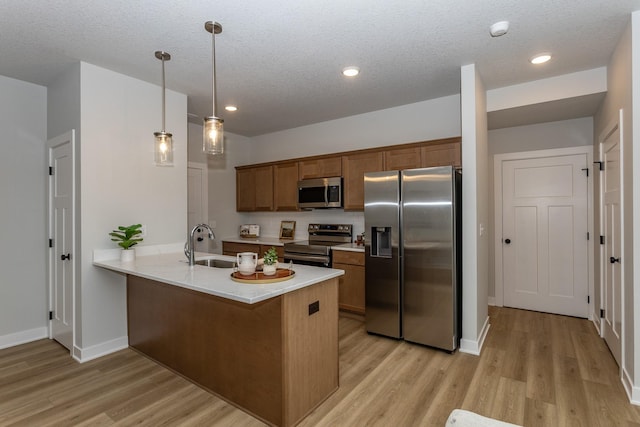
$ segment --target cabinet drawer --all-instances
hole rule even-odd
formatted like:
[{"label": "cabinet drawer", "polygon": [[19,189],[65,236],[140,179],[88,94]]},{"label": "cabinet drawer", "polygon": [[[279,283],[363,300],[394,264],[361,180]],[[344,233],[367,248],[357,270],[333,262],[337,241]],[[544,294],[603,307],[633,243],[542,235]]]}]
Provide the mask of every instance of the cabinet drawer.
[{"label": "cabinet drawer", "polygon": [[258,244],[245,243],[229,242],[223,242],[223,252],[226,254],[235,255],[241,252],[253,252],[258,253],[260,250],[260,245]]},{"label": "cabinet drawer", "polygon": [[354,265],[359,265],[364,266],[364,253],[362,252],[345,251],[337,250],[332,251],[333,259],[333,263],[349,264]]}]

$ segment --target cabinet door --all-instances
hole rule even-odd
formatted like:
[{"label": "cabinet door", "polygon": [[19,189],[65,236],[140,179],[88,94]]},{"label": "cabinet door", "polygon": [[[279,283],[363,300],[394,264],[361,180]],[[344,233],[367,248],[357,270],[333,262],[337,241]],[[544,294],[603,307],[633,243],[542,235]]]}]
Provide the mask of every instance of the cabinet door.
[{"label": "cabinet door", "polygon": [[420,147],[411,147],[413,148],[408,148],[388,150],[384,152],[385,158],[385,170],[389,171],[396,170],[413,169],[421,167],[421,151]]},{"label": "cabinet door", "polygon": [[255,171],[252,167],[247,169],[240,169],[236,170],[236,211],[255,211]]},{"label": "cabinet door", "polygon": [[299,167],[299,171],[298,175],[300,180],[305,179],[316,178],[335,177],[342,176],[342,162],[341,157],[324,157],[315,159],[303,160],[298,163]]},{"label": "cabinet door", "polygon": [[360,314],[365,314],[365,274],[364,267],[350,264],[338,264],[334,263],[333,268],[345,270],[345,274],[339,277],[339,292],[338,297],[340,309]]},{"label": "cabinet door", "polygon": [[255,201],[255,211],[269,211],[273,210],[273,166],[263,166],[254,168],[255,172],[255,181],[254,185]]},{"label": "cabinet door", "polygon": [[365,152],[361,153],[348,155],[342,157],[342,168],[344,179],[344,210],[364,210],[364,174],[368,172],[383,171],[383,152]]},{"label": "cabinet door", "polygon": [[460,142],[449,143],[423,146],[421,149],[422,167],[445,166],[451,165],[457,167],[461,167],[461,146]]},{"label": "cabinet door", "polygon": [[276,211],[297,211],[297,192],[298,170],[298,162],[293,162],[289,163],[278,164],[274,166],[274,207]]}]

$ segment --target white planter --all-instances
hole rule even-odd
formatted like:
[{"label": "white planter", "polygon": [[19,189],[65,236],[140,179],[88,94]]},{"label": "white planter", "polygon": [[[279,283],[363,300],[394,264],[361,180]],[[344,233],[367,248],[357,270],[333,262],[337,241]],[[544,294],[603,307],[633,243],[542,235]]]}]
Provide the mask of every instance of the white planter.
[{"label": "white planter", "polygon": [[263,274],[266,275],[273,275],[276,273],[277,265],[278,264],[269,265],[265,265],[267,264],[263,265]]},{"label": "white planter", "polygon": [[135,250],[133,249],[127,249],[129,250],[122,249],[120,255],[120,261],[123,263],[129,263],[134,261],[135,259]]}]

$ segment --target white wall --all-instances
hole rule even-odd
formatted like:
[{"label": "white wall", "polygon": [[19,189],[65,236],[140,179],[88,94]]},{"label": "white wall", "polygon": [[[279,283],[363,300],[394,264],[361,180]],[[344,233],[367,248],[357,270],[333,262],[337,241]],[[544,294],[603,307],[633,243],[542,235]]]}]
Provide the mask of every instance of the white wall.
[{"label": "white wall", "polygon": [[125,279],[123,275],[92,266],[92,251],[97,248],[115,248],[107,233],[119,225],[141,223],[147,225],[147,234],[143,244],[150,245],[184,241],[187,218],[187,96],[171,91],[166,91],[166,130],[174,134],[174,167],[156,167],[153,162],[153,133],[160,130],[162,122],[161,88],[157,86],[85,63],[81,63],[81,190],[81,240],[80,255],[81,271],[76,290],[81,327],[76,337],[74,354],[83,360],[98,356],[126,342],[127,329]]},{"label": "white wall", "polygon": [[259,136],[252,138],[253,143],[250,162],[255,163],[314,155],[341,152],[351,150],[430,140],[460,135],[460,97],[455,95],[343,118]]},{"label": "white wall", "polygon": [[[488,170],[489,187],[488,214],[490,219],[494,218],[494,181],[493,158],[496,154],[521,152],[537,150],[593,145],[593,117],[582,118],[546,123],[492,130],[488,134],[488,152],[490,159]],[[488,225],[489,245],[489,280],[488,294],[491,301],[495,296],[495,249],[494,242],[502,236],[495,236],[494,223],[491,219]]]},{"label": "white wall", "polygon": [[486,96],[486,91],[474,64],[461,67],[461,116],[462,130],[463,208],[463,247],[462,336],[459,350],[478,355],[489,327],[488,320],[488,202],[489,197],[488,180],[488,142]]},{"label": "white wall", "polygon": [[44,87],[0,76],[0,130],[2,128],[0,166],[2,177],[0,181],[0,199],[4,201],[0,216],[3,225],[0,229],[0,269],[2,278],[0,288],[0,348],[47,336],[47,313],[45,277],[46,236],[45,219],[45,152],[47,113],[46,109],[47,91]]},{"label": "white wall", "polygon": [[524,83],[490,90],[487,94],[487,111],[490,112],[519,107],[526,105],[537,104],[558,100],[574,98],[592,94],[607,92],[607,71],[606,66],[594,69],[587,70]]}]

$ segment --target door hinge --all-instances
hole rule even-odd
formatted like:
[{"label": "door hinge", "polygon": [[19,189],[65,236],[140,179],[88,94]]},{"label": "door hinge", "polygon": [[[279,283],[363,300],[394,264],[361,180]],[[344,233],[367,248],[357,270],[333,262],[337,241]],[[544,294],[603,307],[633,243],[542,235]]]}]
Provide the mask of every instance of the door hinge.
[{"label": "door hinge", "polygon": [[53,313],[54,315],[53,311],[49,311],[49,320],[53,320]]},{"label": "door hinge", "polygon": [[604,309],[600,309],[600,318],[604,318],[605,316],[605,311]]},{"label": "door hinge", "polygon": [[590,301],[590,297],[588,294],[587,298],[587,302],[589,305]]},{"label": "door hinge", "polygon": [[601,171],[604,171],[604,162],[600,161],[595,161],[592,163],[600,165],[599,166],[599,170]]},{"label": "door hinge", "polygon": [[48,238],[48,246],[49,248],[53,248],[54,246],[54,240],[50,238],[49,240]]},{"label": "door hinge", "polygon": [[49,175],[52,176],[54,175],[54,170],[53,166],[49,166]]},{"label": "door hinge", "polygon": [[586,172],[586,177],[589,177],[589,169],[587,168],[582,168],[581,170]]},{"label": "door hinge", "polygon": [[600,240],[600,244],[603,245],[605,244],[605,236],[601,236],[603,235],[599,236]]},{"label": "door hinge", "polygon": [[587,240],[590,240],[590,232],[585,233],[587,234]]}]

